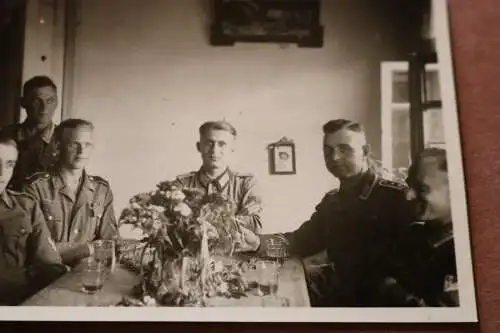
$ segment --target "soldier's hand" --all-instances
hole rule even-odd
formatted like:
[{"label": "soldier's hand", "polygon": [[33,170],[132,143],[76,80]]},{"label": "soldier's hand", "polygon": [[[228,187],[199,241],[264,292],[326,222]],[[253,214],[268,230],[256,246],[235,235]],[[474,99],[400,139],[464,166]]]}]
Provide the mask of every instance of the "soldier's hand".
[{"label": "soldier's hand", "polygon": [[260,237],[250,230],[242,226],[240,226],[241,238],[235,249],[236,252],[249,252],[258,250],[258,249],[260,245]]}]

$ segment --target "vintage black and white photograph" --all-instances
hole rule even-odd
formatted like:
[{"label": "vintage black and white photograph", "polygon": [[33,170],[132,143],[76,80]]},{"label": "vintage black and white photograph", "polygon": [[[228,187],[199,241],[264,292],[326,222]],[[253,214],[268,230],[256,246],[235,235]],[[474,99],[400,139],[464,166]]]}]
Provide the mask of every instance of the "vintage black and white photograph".
[{"label": "vintage black and white photograph", "polygon": [[478,322],[464,174],[446,0],[288,0],[284,1],[150,0],[0,0],[0,251],[0,320],[80,321],[351,322]]},{"label": "vintage black and white photograph", "polygon": [[291,139],[284,137],[276,142],[272,144],[268,147],[270,151],[270,165],[271,173],[277,175],[290,175],[296,173],[296,164],[295,149],[295,145]]}]

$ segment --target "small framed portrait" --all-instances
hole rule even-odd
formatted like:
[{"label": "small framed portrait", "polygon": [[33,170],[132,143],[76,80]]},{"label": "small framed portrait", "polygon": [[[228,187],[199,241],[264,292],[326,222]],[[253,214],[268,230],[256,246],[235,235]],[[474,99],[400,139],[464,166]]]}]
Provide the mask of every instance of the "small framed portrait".
[{"label": "small framed portrait", "polygon": [[283,139],[269,146],[270,154],[270,164],[271,174],[296,174],[296,164],[295,147],[294,143],[286,139],[284,141]]}]

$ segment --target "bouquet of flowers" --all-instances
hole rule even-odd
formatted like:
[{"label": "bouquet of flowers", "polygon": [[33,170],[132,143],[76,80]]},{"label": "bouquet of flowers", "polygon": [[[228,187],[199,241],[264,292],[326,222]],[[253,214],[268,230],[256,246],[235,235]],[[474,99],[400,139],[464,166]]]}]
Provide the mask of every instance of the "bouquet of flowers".
[{"label": "bouquet of flowers", "polygon": [[128,300],[124,305],[160,305],[187,306],[192,305],[203,306],[205,296],[222,295],[228,297],[240,297],[245,294],[248,287],[242,273],[244,263],[235,261],[227,264],[214,260],[214,256],[231,257],[237,244],[241,241],[241,231],[235,214],[236,206],[233,201],[220,194],[207,195],[196,189],[177,187],[174,182],[167,181],[158,184],[156,190],[134,196],[130,201],[130,205],[121,214],[120,225],[130,225],[141,230],[144,236],[130,251],[122,251],[120,260],[138,271],[142,277],[136,291],[137,301]]}]

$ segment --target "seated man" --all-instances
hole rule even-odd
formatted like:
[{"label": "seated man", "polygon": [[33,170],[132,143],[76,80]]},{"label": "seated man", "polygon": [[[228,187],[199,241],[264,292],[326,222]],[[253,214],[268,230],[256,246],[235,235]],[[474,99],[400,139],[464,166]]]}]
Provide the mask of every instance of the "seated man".
[{"label": "seated man", "polygon": [[390,306],[458,306],[457,273],[454,244],[446,153],[444,149],[430,148],[419,154],[410,168],[407,181],[410,186],[409,197],[415,204],[416,216],[420,222],[410,224],[403,236],[400,245],[397,249],[392,276],[386,279],[384,287]]},{"label": "seated man", "polygon": [[16,142],[8,138],[0,138],[0,270],[0,305],[17,305],[32,294],[49,284],[67,271],[52,241],[41,211],[35,199],[26,194],[5,189],[12,176],[18,155]]},{"label": "seated man", "polygon": [[78,119],[67,119],[59,124],[55,134],[59,149],[59,158],[54,168],[49,172],[33,174],[24,190],[35,197],[42,208],[49,229],[64,262],[71,265],[88,256],[93,252],[92,241],[102,239],[112,239],[118,236],[117,225],[113,205],[113,195],[108,182],[101,177],[88,175],[84,169],[90,159],[93,146],[93,126],[89,121]]},{"label": "seated man", "polygon": [[297,230],[283,234],[254,236],[249,233],[245,234],[246,244],[241,250],[258,250],[257,254],[273,255],[278,251],[302,258],[316,255],[320,262],[319,267],[327,266],[326,274],[321,274],[323,281],[309,281],[310,294],[312,306],[342,307],[381,306],[383,302],[379,299],[378,289],[387,273],[390,255],[402,230],[409,222],[406,206],[406,186],[383,178],[377,170],[371,158],[364,131],[360,123],[338,118],[323,125],[323,150],[326,166],[332,175],[340,180],[340,188],[327,193],[309,220],[301,225]]},{"label": "seated man", "polygon": [[252,175],[233,172],[229,167],[230,156],[234,149],[233,145],[237,134],[235,128],[227,122],[220,121],[218,122],[206,122],[199,129],[200,140],[197,144],[197,148],[201,155],[202,159],[202,165],[200,169],[177,177],[176,184],[181,187],[185,187],[198,188],[204,190],[208,194],[217,192],[222,193],[237,203],[237,221],[245,228],[257,233],[261,232],[262,224],[260,214],[262,210],[261,205],[261,200],[257,192],[256,182]]},{"label": "seated man", "polygon": [[2,129],[1,135],[11,138],[16,141],[18,147],[19,155],[15,170],[9,185],[10,189],[21,190],[26,178],[37,172],[46,171],[54,164],[56,157],[56,146],[53,134],[56,126],[53,122],[54,113],[58,105],[57,88],[53,81],[49,78],[45,76],[36,76],[25,82],[23,89],[23,95],[21,99],[21,106],[26,110],[27,118],[23,123],[12,125]]}]

